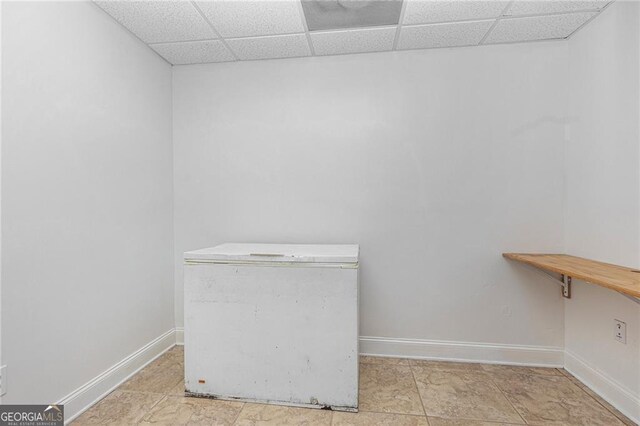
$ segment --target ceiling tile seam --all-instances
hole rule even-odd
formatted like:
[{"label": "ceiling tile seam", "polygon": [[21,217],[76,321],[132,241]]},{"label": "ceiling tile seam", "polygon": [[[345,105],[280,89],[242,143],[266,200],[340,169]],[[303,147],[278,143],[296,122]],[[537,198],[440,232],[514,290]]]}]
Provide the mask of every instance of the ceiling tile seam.
[{"label": "ceiling tile seam", "polygon": [[[520,15],[515,16],[511,15],[507,16],[502,15],[496,18],[467,19],[463,20],[434,22],[421,24],[385,25],[346,28],[326,30],[320,30],[311,32],[307,30],[306,22],[302,22],[306,32],[269,34],[225,38],[216,33],[216,38],[155,42],[146,43],[121,24],[120,22],[114,19],[119,24],[138,39],[149,46],[171,44],[177,44],[195,42],[232,40],[255,39],[300,35],[306,35],[308,40],[312,45],[310,35],[311,34],[337,33],[361,30],[390,28],[398,28],[398,35],[401,28],[408,28],[434,26],[453,24],[458,24],[478,22],[494,21],[494,27],[498,21],[522,18],[539,17],[562,15],[567,15],[579,13],[598,12],[574,32],[574,33],[587,24],[609,5],[610,3],[601,9],[586,9],[578,11],[557,13],[552,14]],[[395,49],[397,40],[394,39],[394,51]],[[489,31],[494,30],[492,25]],[[514,2],[512,0],[507,7]],[[313,56],[316,53],[312,52]]]},{"label": "ceiling tile seam", "polygon": [[143,44],[157,56],[172,67],[174,65],[153,49],[152,49],[150,45],[134,33],[127,27],[121,22],[113,16],[109,14],[106,10],[102,9],[98,4],[92,1],[90,3],[108,16],[111,20],[115,22],[128,33]]},{"label": "ceiling tile seam", "polygon": [[[246,62],[267,61],[276,61],[292,59],[306,58],[310,58],[312,56],[308,55],[295,55],[297,56],[276,57],[254,58],[242,59],[238,59],[237,63],[238,62]],[[219,63],[226,63],[224,62],[216,62]],[[228,62],[233,62],[231,61],[225,61]]]},{"label": "ceiling tile seam", "polygon": [[487,39],[498,24],[501,19],[508,11],[514,2],[516,0],[511,0],[505,7],[503,10],[501,15],[495,21],[488,30],[484,36],[477,45],[484,45]]},{"label": "ceiling tile seam", "polygon": [[194,1],[190,1],[191,4],[210,27],[216,36],[223,45],[230,53],[235,61],[240,60],[236,54],[230,47],[226,41],[217,30],[202,11]]},{"label": "ceiling tile seam", "polygon": [[406,28],[426,27],[430,27],[447,26],[453,24],[462,24],[482,22],[492,22],[497,20],[501,18],[482,18],[484,19],[468,20],[463,21],[443,22],[439,23],[417,24],[404,25],[401,27]]},{"label": "ceiling tile seam", "polygon": [[502,45],[515,44],[533,43],[548,42],[554,42],[566,40],[566,37],[555,37],[553,38],[536,39],[530,40],[523,40],[507,41],[491,42],[483,44],[482,46]]},{"label": "ceiling tile seam", "polygon": [[305,35],[305,33],[291,33],[293,34],[273,35],[252,36],[250,37],[232,37],[224,39],[227,41],[253,40],[259,40],[276,38],[290,36],[298,36]]},{"label": "ceiling tile seam", "polygon": [[393,51],[397,50],[397,46],[399,41],[401,29],[402,29],[402,23],[404,20],[405,13],[407,5],[407,4],[409,0],[404,0],[403,2],[402,0],[401,10],[395,35],[394,34],[394,39],[393,43],[392,48]]},{"label": "ceiling tile seam", "polygon": [[182,44],[200,42],[215,41],[219,41],[222,39],[216,38],[210,38],[206,39],[196,39],[190,40],[172,41],[160,42],[156,42],[146,43],[150,46],[160,45],[175,44]]},{"label": "ceiling tile seam", "polygon": [[493,16],[491,17],[486,17],[480,18],[476,17],[474,18],[454,20],[444,21],[439,21],[419,23],[401,24],[404,27],[420,26],[427,25],[453,24],[470,22],[485,21],[493,20],[501,18],[501,16]]},{"label": "ceiling tile seam", "polygon": [[404,23],[400,25],[404,27],[427,25],[448,24],[471,22],[484,21],[499,19],[514,19],[536,17],[542,17],[574,14],[578,13],[597,12],[603,11],[606,6],[600,9],[580,9],[571,11],[544,13],[533,14],[511,15],[506,15],[507,7],[513,3],[513,0],[506,6],[502,14],[495,16],[479,18],[474,18],[453,20],[406,24]]},{"label": "ceiling tile seam", "polygon": [[500,19],[496,19],[493,23],[489,28],[485,34],[477,44],[478,45],[483,45],[496,26],[497,26]]},{"label": "ceiling tile seam", "polygon": [[398,52],[408,51],[427,50],[449,49],[453,49],[469,47],[478,47],[478,44],[473,43],[471,44],[458,45],[444,46],[418,47],[402,48],[397,49]]},{"label": "ceiling tile seam", "polygon": [[[411,51],[440,50],[441,49],[451,49],[475,47],[481,47],[477,44],[466,44],[464,45],[444,46],[422,47],[416,47],[397,49],[396,52]],[[550,38],[548,39],[522,40],[523,41],[509,41],[488,43],[481,46],[503,45],[514,44],[556,42],[565,40],[567,38]],[[322,56],[338,56],[349,55],[372,54],[387,53],[392,51],[390,50],[384,50],[386,51],[364,52],[358,52],[336,53],[328,55],[319,55]],[[283,59],[289,59],[288,57]]]},{"label": "ceiling tile seam", "polygon": [[151,44],[159,44],[180,43],[184,43],[200,41],[228,40],[249,39],[276,37],[290,36],[297,35],[302,35],[306,32],[296,32],[294,33],[280,33],[274,34],[254,35],[248,36],[224,37],[205,39],[184,40],[176,41],[158,42],[148,43]]},{"label": "ceiling tile seam", "polygon": [[579,31],[587,25],[597,17],[606,9],[612,4],[613,4],[615,0],[608,3],[595,14],[584,23],[567,36],[565,39],[568,39],[572,37]]},{"label": "ceiling tile seam", "polygon": [[301,1],[296,1],[296,2],[303,27],[308,46],[311,54],[311,56],[316,56],[315,51],[309,31],[305,13]]},{"label": "ceiling tile seam", "polygon": [[508,15],[500,16],[500,19],[508,20],[526,18],[534,18],[538,17],[540,18],[557,16],[577,14],[586,13],[594,13],[599,14],[604,8],[600,9],[581,9],[570,11],[556,12],[540,14],[534,14],[512,15]]},{"label": "ceiling tile seam", "polygon": [[[325,54],[320,54],[316,56],[318,58],[336,56],[345,56],[356,55],[377,54],[381,54],[393,52],[393,51],[389,49],[387,50],[366,51],[350,52],[335,53]],[[426,49],[421,49],[424,50]],[[284,58],[287,59],[289,58]]]},{"label": "ceiling tile seam", "polygon": [[371,26],[353,27],[337,29],[327,30],[321,30],[311,31],[310,34],[330,34],[350,32],[364,30],[387,29],[393,28],[397,28],[399,26],[391,23],[387,25],[377,25]]}]

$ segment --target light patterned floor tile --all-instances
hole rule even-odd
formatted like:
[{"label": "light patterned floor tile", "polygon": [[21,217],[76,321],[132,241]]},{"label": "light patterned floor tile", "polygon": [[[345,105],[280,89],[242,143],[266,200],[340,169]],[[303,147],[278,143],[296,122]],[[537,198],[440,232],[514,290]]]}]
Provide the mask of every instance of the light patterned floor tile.
[{"label": "light patterned floor tile", "polygon": [[[531,424],[631,426],[636,425],[565,370],[557,369],[420,360],[367,356],[361,356],[360,413],[329,412],[330,411],[184,397],[183,364],[183,347],[173,347],[138,374],[74,421],[74,425],[104,424],[125,425],[142,422],[159,425],[204,424],[234,424],[237,416],[238,425],[329,425],[333,419],[333,425],[464,426],[495,426],[499,424],[523,424],[520,416],[504,423],[481,419],[511,417],[508,407],[515,406]],[[429,417],[425,417],[412,369],[415,374]],[[498,387],[509,401],[507,407],[495,391]]]},{"label": "light patterned floor tile", "polygon": [[148,372],[154,372],[169,368],[183,368],[183,350],[179,347],[174,347],[166,352],[162,355],[153,361],[142,370]]},{"label": "light patterned floor tile", "polygon": [[375,364],[398,365],[410,365],[409,359],[397,358],[390,357],[370,356],[364,355],[359,357],[361,363]]},{"label": "light patterned floor tile", "polygon": [[456,362],[442,361],[428,360],[410,359],[410,365],[418,367],[423,367],[431,369],[448,371],[469,372],[483,373],[485,372],[480,364],[470,363]]},{"label": "light patterned floor tile", "polygon": [[523,423],[521,418],[499,389],[487,378],[487,374],[464,371],[452,371],[442,370],[426,367],[412,366],[418,387],[427,416],[450,418],[483,420],[487,421],[511,423]]},{"label": "light patterned floor tile", "polygon": [[429,417],[428,420],[430,426],[494,426],[511,425],[508,423],[502,423],[482,421],[473,420],[457,419],[448,419],[433,417]]},{"label": "light patterned floor tile", "polygon": [[160,394],[136,392],[132,392],[116,390],[83,414],[72,423],[75,425],[85,425],[104,424],[121,425],[134,424],[140,421],[152,407],[153,407],[164,397]]},{"label": "light patterned floor tile", "polygon": [[185,396],[185,386],[184,379],[181,379],[179,383],[177,385],[167,392],[168,395],[177,396]]},{"label": "light patterned floor tile", "polygon": [[598,395],[592,390],[570,373],[563,369],[559,369],[560,372],[568,378],[574,384],[579,387],[601,405],[609,411],[623,423],[627,426],[637,426],[637,424],[622,413]]},{"label": "light patterned floor tile", "polygon": [[490,374],[499,374],[506,375],[504,374],[527,375],[537,375],[558,376],[563,375],[556,368],[534,367],[529,367],[508,365],[488,364],[479,364],[482,370]]},{"label": "light patterned floor tile", "polygon": [[235,424],[239,426],[272,426],[315,425],[319,426],[331,424],[332,412],[327,410],[300,408],[273,405],[253,404],[247,403],[242,410]]},{"label": "light patterned floor tile", "polygon": [[360,369],[359,410],[363,411],[404,414],[411,414],[424,415],[418,392],[409,366],[393,365],[379,365],[362,363]]},{"label": "light patterned floor tile", "polygon": [[414,415],[389,414],[365,412],[354,413],[338,412],[334,412],[332,424],[334,426],[421,426],[429,426],[426,417]]},{"label": "light patterned floor tile", "polygon": [[125,390],[166,394],[173,390],[180,381],[184,379],[184,369],[180,365],[170,363],[166,365],[158,364],[151,365],[124,383],[119,389]]},{"label": "light patterned floor tile", "polygon": [[232,426],[243,407],[243,403],[202,398],[186,397],[167,396],[152,408],[150,412],[145,416],[141,424],[148,425],[161,425],[165,426],[182,425],[203,425]]},{"label": "light patterned floor tile", "polygon": [[538,375],[504,376],[496,375],[492,379],[505,394],[521,415],[530,424],[583,425],[623,426],[622,422],[567,378],[562,376],[544,376]]}]

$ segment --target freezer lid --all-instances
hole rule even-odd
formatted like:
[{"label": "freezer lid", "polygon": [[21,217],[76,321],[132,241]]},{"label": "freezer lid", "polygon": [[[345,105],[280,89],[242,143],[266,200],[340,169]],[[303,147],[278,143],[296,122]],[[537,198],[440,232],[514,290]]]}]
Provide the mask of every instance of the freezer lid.
[{"label": "freezer lid", "polygon": [[354,264],[358,263],[359,251],[359,245],[353,244],[328,245],[324,244],[258,244],[236,243],[228,243],[217,246],[193,251],[185,252],[184,257],[185,261],[230,261],[263,263],[268,262],[278,262],[289,263],[293,262],[308,263],[327,263]]}]

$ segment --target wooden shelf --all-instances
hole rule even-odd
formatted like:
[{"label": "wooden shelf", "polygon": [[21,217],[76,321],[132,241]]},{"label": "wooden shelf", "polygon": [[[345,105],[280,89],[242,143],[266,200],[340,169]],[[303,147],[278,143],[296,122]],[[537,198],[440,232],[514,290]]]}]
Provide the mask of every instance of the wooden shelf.
[{"label": "wooden shelf", "polygon": [[504,253],[503,257],[527,264],[537,268],[561,274],[565,277],[569,277],[568,286],[571,278],[577,279],[611,289],[631,297],[640,298],[640,271],[630,268],[591,260],[564,254],[535,254],[513,253]]}]

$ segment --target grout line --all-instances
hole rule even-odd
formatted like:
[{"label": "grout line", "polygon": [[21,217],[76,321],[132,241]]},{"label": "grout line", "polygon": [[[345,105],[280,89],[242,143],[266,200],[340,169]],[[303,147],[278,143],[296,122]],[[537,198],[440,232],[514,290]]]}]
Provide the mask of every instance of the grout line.
[{"label": "grout line", "polygon": [[429,417],[423,414],[418,414],[402,412],[393,411],[393,412],[384,411],[366,410],[359,409],[359,411],[354,414],[363,413],[381,414],[392,415],[411,416],[413,417],[422,418]]},{"label": "grout line", "polygon": [[244,402],[241,404],[243,404],[241,408],[238,412],[234,419],[233,420],[231,424],[234,425],[235,425],[240,417],[241,414],[247,405],[248,404]]},{"label": "grout line", "polygon": [[168,397],[168,395],[164,394],[162,398],[161,398],[152,405],[142,417],[140,420],[141,421],[148,417],[152,410],[161,402],[167,399]]},{"label": "grout line", "polygon": [[402,0],[401,10],[399,18],[395,36],[394,37],[392,48],[393,51],[397,50],[397,46],[399,41],[400,35],[401,30],[403,26],[403,22],[406,10],[407,4],[409,0],[404,0],[403,2]]},{"label": "grout line", "polygon": [[508,11],[515,0],[511,0],[505,7],[500,15],[494,22],[483,37],[478,44],[479,45],[483,45],[488,37],[492,33],[494,29],[498,24],[502,18]]},{"label": "grout line", "polygon": [[[611,405],[612,408],[617,411],[617,413],[612,410],[606,405],[602,402],[601,397],[597,396],[594,391],[576,377],[572,375],[565,375],[563,376],[568,379],[571,384],[577,387],[584,393],[587,395],[608,412],[623,423],[627,423],[630,419],[626,418],[623,413],[620,412]],[[588,392],[585,388],[589,389],[592,392]],[[577,381],[580,385],[574,382]],[[572,374],[568,372],[567,372],[567,374]],[[620,417],[622,415],[624,419]]]},{"label": "grout line", "polygon": [[522,420],[523,424],[528,424],[520,412],[515,406],[496,382],[492,379],[493,375],[489,374],[488,373],[487,378],[487,379],[492,385],[496,387],[503,397],[509,404]]},{"label": "grout line", "polygon": [[416,379],[412,363],[410,362],[409,361],[409,366],[413,380],[415,388],[422,406],[423,412],[425,417],[427,417],[426,411],[422,397],[417,384],[417,379]]},{"label": "grout line", "polygon": [[310,34],[308,27],[307,21],[306,20],[306,16],[304,12],[304,8],[302,6],[302,2],[301,1],[297,2],[296,2],[302,23],[305,35],[311,55],[312,56],[316,56],[315,51]]},{"label": "grout line", "polygon": [[[235,53],[230,47],[226,41],[216,29],[199,7],[194,1],[190,1],[192,5],[205,21],[210,27],[214,33],[219,39],[225,47],[230,53],[236,61],[240,59],[238,57]],[[228,62],[230,61],[225,61]]]}]

